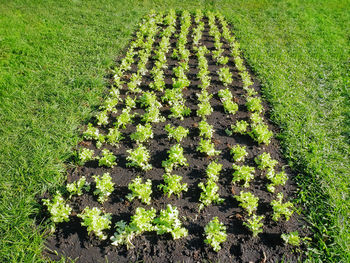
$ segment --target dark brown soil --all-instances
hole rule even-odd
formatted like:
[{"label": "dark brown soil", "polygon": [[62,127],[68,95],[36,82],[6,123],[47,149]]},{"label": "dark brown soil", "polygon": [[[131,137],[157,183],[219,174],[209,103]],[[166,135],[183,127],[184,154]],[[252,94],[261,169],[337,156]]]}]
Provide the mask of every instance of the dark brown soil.
[{"label": "dark brown soil", "polygon": [[[281,233],[298,230],[302,235],[304,222],[295,212],[288,222],[284,221],[277,223],[272,220],[272,209],[269,203],[276,197],[265,189],[267,180],[260,170],[256,168],[256,177],[247,190],[260,198],[257,214],[265,216],[263,230],[255,239],[242,223],[246,215],[232,195],[239,193],[243,188],[231,184],[233,169],[228,146],[238,144],[247,146],[249,154],[245,164],[256,167],[254,157],[265,151],[270,153],[273,158],[279,161],[277,171],[284,167],[290,178],[285,186],[277,188],[277,192],[282,192],[287,199],[293,199],[297,189],[293,181],[293,174],[282,157],[279,143],[275,138],[268,146],[259,145],[248,136],[227,136],[224,130],[237,120],[247,119],[248,115],[245,105],[244,93],[239,75],[231,56],[228,65],[231,69],[234,81],[231,86],[231,90],[240,109],[234,116],[225,114],[216,92],[223,88],[216,73],[219,68],[212,59],[211,55],[207,55],[212,81],[209,91],[214,95],[211,101],[214,112],[206,120],[215,128],[214,138],[216,149],[222,152],[217,158],[223,167],[219,182],[220,196],[225,199],[223,204],[209,206],[198,213],[199,198],[201,190],[197,186],[199,182],[205,181],[205,169],[211,160],[195,151],[199,141],[197,124],[201,119],[196,116],[197,102],[196,93],[201,92],[198,87],[199,81],[196,77],[198,71],[197,59],[194,55],[190,36],[187,48],[192,52],[189,63],[190,69],[188,76],[191,81],[191,86],[183,92],[188,107],[192,109],[192,114],[183,121],[170,119],[163,123],[153,124],[154,139],[146,144],[151,154],[151,162],[153,169],[147,172],[141,172],[136,169],[126,168],[126,150],[134,148],[135,144],[128,138],[141,119],[136,119],[134,125],[129,125],[123,132],[126,138],[118,148],[105,145],[101,148],[111,149],[117,157],[118,165],[112,169],[98,167],[97,163],[91,162],[82,167],[76,166],[68,169],[67,183],[74,181],[85,175],[91,183],[93,175],[100,175],[108,171],[113,178],[115,189],[108,201],[103,206],[103,211],[113,214],[112,227],[119,220],[128,221],[137,207],[154,207],[158,212],[169,204],[175,205],[179,209],[181,220],[190,233],[187,237],[174,241],[170,235],[159,236],[154,232],[147,233],[134,239],[135,248],[127,250],[125,246],[116,247],[111,245],[110,237],[114,234],[114,227],[109,230],[107,241],[99,241],[94,235],[88,235],[86,228],[81,226],[79,217],[72,216],[70,222],[59,224],[55,233],[47,239],[45,256],[57,261],[62,255],[83,263],[94,262],[182,262],[279,262],[296,262],[304,257],[284,244],[280,237]],[[180,198],[173,197],[167,198],[156,188],[162,181],[164,170],[160,163],[167,158],[167,150],[176,143],[168,139],[164,127],[166,123],[184,126],[190,130],[190,135],[180,143],[190,166],[176,169],[176,174],[182,175],[189,188]],[[203,242],[204,227],[216,215],[227,228],[228,237],[218,254]],[[148,206],[136,200],[129,202],[124,198],[128,193],[128,183],[138,175],[152,180],[153,186],[152,203]],[[79,213],[86,207],[101,207],[91,192],[80,197],[74,197],[70,203],[74,210],[74,214]],[[168,55],[169,68],[165,71],[167,87],[172,87],[172,68],[177,65],[177,61],[171,58],[172,48]],[[207,19],[202,41],[210,50],[214,49],[212,37],[209,36]],[[102,149],[97,149],[92,142],[84,141],[80,144],[95,150],[98,155]],[[146,75],[142,86],[145,90],[149,90],[147,86],[150,82],[150,75]],[[253,78],[256,91],[260,92],[260,84],[250,71]],[[168,107],[164,104],[162,110],[163,116],[168,116],[170,112]],[[229,45],[223,40],[226,51],[225,55],[229,56]],[[269,128],[276,133],[278,129],[269,123]],[[176,46],[176,38],[172,38],[172,47]],[[129,73],[136,72],[135,64]],[[116,116],[112,116],[110,123],[114,123]],[[153,65],[152,60],[147,67],[151,69]],[[119,113],[124,106],[119,104]],[[135,110],[142,114],[144,109]],[[265,110],[268,115],[268,108],[265,103]],[[126,86],[122,93],[124,99]]]}]

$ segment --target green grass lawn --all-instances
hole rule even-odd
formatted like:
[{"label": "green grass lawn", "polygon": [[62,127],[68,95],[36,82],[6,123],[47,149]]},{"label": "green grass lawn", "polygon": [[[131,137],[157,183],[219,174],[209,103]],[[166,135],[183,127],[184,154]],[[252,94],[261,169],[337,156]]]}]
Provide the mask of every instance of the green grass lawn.
[{"label": "green grass lawn", "polygon": [[280,139],[286,157],[298,175],[297,179],[300,189],[298,201],[314,232],[314,239],[309,251],[310,262],[350,262],[350,239],[349,226],[350,202],[349,189],[350,175],[349,152],[350,126],[349,55],[350,1],[237,1],[129,1],[4,1],[0,3],[0,166],[0,262],[35,262],[44,261],[41,257],[44,237],[45,223],[37,227],[36,213],[40,210],[35,197],[48,190],[52,191],[64,182],[65,174],[64,162],[72,155],[72,149],[78,142],[78,126],[90,118],[106,87],[104,78],[117,57],[128,42],[141,17],[152,8],[161,10],[170,7],[192,10],[199,8],[221,11],[232,24],[246,59],[262,82],[264,95],[272,107],[271,119],[281,127]]}]

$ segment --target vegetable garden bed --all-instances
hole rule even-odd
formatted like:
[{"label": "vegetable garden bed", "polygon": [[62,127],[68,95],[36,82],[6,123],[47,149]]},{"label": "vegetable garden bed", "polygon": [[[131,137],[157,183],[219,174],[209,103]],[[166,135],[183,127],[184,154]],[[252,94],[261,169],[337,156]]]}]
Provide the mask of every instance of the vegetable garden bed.
[{"label": "vegetable garden bed", "polygon": [[282,157],[278,142],[272,135],[277,130],[265,119],[268,108],[258,95],[260,86],[242,60],[238,44],[222,16],[209,12],[205,16],[198,10],[192,17],[187,11],[180,14],[171,11],[166,14],[149,14],[141,24],[125,55],[114,72],[111,88],[96,117],[83,130],[84,139],[77,148],[76,164],[68,169],[67,185],[64,191],[44,200],[48,213],[55,225],[55,232],[47,241],[46,256],[57,260],[63,255],[81,262],[133,262],[137,261],[154,262],[201,262],[205,261],[252,262],[295,262],[303,257],[300,249],[294,249],[306,239],[298,238],[295,231],[304,237],[303,222],[288,199],[292,199],[297,189],[289,178],[292,174]]}]

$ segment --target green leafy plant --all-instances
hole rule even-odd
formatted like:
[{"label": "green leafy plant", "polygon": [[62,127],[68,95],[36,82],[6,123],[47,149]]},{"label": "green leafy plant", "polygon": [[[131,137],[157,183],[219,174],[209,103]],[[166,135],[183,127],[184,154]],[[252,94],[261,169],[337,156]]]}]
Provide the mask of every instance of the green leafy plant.
[{"label": "green leafy plant", "polygon": [[282,203],[283,198],[283,194],[278,192],[277,197],[278,200],[273,200],[271,203],[274,213],[272,217],[273,221],[277,221],[284,215],[287,222],[289,220],[291,215],[293,214],[293,210],[289,209],[292,208],[293,208],[293,204],[290,202]]},{"label": "green leafy plant", "polygon": [[126,108],[124,109],[123,109],[121,114],[117,117],[117,120],[115,124],[117,128],[121,128],[125,129],[127,124],[131,124],[133,122],[132,118],[137,114],[130,114],[131,109],[130,108]]},{"label": "green leafy plant", "polygon": [[67,204],[66,203],[61,194],[57,191],[54,197],[53,198],[52,202],[48,199],[44,199],[42,200],[44,205],[46,205],[49,212],[51,216],[51,220],[55,223],[68,222],[69,220],[69,215],[71,214],[72,208]]},{"label": "green leafy plant", "polygon": [[105,139],[103,134],[101,134],[99,133],[99,129],[97,127],[93,127],[93,126],[90,122],[87,127],[87,128],[83,134],[84,138],[88,140],[95,140],[100,142],[103,143]]},{"label": "green leafy plant", "polygon": [[162,162],[162,166],[164,167],[166,172],[169,173],[175,168],[179,166],[188,166],[187,159],[184,157],[183,152],[183,148],[179,145],[181,144],[177,144],[173,146],[167,152],[169,155],[168,159]]},{"label": "green leafy plant", "polygon": [[168,194],[167,195],[169,198],[172,194],[177,195],[178,198],[183,190],[184,191],[186,192],[188,190],[187,183],[181,184],[182,176],[177,175],[173,174],[165,174],[163,175],[164,183],[166,184],[162,184],[158,185],[158,186],[159,189],[163,189],[164,194]]},{"label": "green leafy plant", "polygon": [[133,248],[132,240],[133,240],[135,236],[140,235],[145,232],[152,231],[156,230],[153,224],[153,221],[156,216],[156,210],[153,208],[147,210],[141,207],[137,207],[135,213],[135,215],[131,216],[131,220],[129,224],[122,220],[117,222],[115,226],[116,230],[115,234],[111,237],[112,245],[117,246],[122,245],[126,245],[128,249]]},{"label": "green leafy plant", "polygon": [[84,148],[79,152],[79,156],[80,164],[83,165],[87,162],[96,159],[96,157],[94,157],[95,151],[91,149],[92,150],[85,148]]},{"label": "green leafy plant", "polygon": [[281,238],[283,239],[285,243],[294,246],[300,246],[302,240],[299,235],[298,231],[294,231],[287,234],[281,234]]},{"label": "green leafy plant", "polygon": [[122,134],[118,129],[119,128],[110,128],[108,134],[106,136],[108,143],[113,146],[117,146],[120,141],[124,139],[123,135]]},{"label": "green leafy plant", "polygon": [[243,162],[245,158],[248,154],[248,152],[246,150],[246,146],[235,145],[230,149],[230,153],[232,156],[234,160],[234,161],[239,162]]},{"label": "green leafy plant", "polygon": [[114,190],[114,184],[112,181],[112,179],[109,173],[104,173],[102,176],[102,177],[98,175],[97,176],[93,176],[94,179],[96,184],[96,189],[94,192],[94,194],[98,196],[98,200],[100,203],[104,203],[108,198],[110,195]]},{"label": "green leafy plant", "polygon": [[196,112],[198,114],[196,115],[202,118],[202,119],[206,119],[206,116],[212,115],[211,114],[213,111],[213,107],[212,109],[210,102],[208,101],[204,101],[206,102],[202,102],[198,104],[198,108]]},{"label": "green leafy plant", "polygon": [[70,193],[70,197],[74,195],[76,195],[81,196],[83,193],[83,189],[87,191],[89,191],[90,187],[90,184],[86,181],[86,177],[84,176],[83,175],[80,179],[71,183],[67,183],[66,187],[68,192]]},{"label": "green leafy plant", "polygon": [[242,191],[241,190],[240,195],[233,196],[237,199],[236,200],[240,202],[240,204],[239,205],[247,212],[249,216],[254,212],[257,210],[259,198],[254,196],[253,194],[249,192],[244,192]]},{"label": "green leafy plant", "polygon": [[273,193],[275,191],[275,187],[279,185],[285,185],[286,181],[287,183],[288,178],[287,174],[283,171],[276,173],[275,172],[273,169],[269,169],[267,173],[266,174],[266,178],[272,182],[266,186],[268,191]]},{"label": "green leafy plant", "polygon": [[119,101],[119,94],[118,97],[115,96],[107,98],[104,102],[102,107],[101,108],[108,112],[118,113],[117,112],[117,111],[116,107]]},{"label": "green leafy plant", "polygon": [[189,134],[189,130],[181,126],[176,127],[178,128],[173,127],[169,124],[167,124],[164,129],[168,132],[168,137],[169,139],[173,138],[178,142],[179,142]]},{"label": "green leafy plant", "polygon": [[96,116],[98,126],[99,125],[107,125],[109,123],[108,116],[108,112],[106,110],[99,112]]},{"label": "green leafy plant", "polygon": [[203,241],[207,244],[211,245],[214,251],[217,252],[221,249],[221,243],[225,242],[227,238],[226,229],[226,228],[223,223],[219,221],[218,217],[214,217],[212,221],[211,221],[206,225],[204,229],[206,237],[207,238]]},{"label": "green leafy plant", "polygon": [[143,107],[148,107],[152,106],[157,107],[161,107],[160,101],[159,103],[157,100],[157,95],[152,91],[145,91],[141,97],[140,97],[138,101],[140,102],[142,108]]},{"label": "green leafy plant", "polygon": [[125,106],[130,109],[136,108],[136,102],[135,98],[133,98],[128,95],[125,99]]},{"label": "green leafy plant", "polygon": [[260,144],[263,143],[267,145],[270,143],[270,140],[273,135],[273,132],[269,130],[268,126],[265,124],[258,124],[256,125],[252,125],[251,132],[248,132],[248,133],[251,137],[252,138]]},{"label": "green leafy plant", "polygon": [[153,138],[152,126],[148,123],[144,124],[146,125],[139,124],[137,125],[136,130],[135,132],[130,135],[130,138],[138,143],[142,143],[145,142],[151,138]]},{"label": "green leafy plant", "polygon": [[261,103],[261,99],[257,97],[248,97],[247,100],[246,105],[248,110],[251,111],[260,112],[258,113],[262,112],[263,108],[262,104]]},{"label": "green leafy plant", "polygon": [[265,216],[258,216],[255,214],[253,214],[253,216],[251,218],[247,219],[247,222],[243,222],[243,225],[247,226],[253,234],[253,237],[255,237],[264,230],[262,230],[263,223],[259,221],[261,221],[264,217]]},{"label": "green leafy plant", "polygon": [[227,67],[223,67],[219,69],[217,73],[218,73],[220,81],[223,82],[224,86],[227,86],[232,83],[233,79],[232,81],[232,75],[229,68]]},{"label": "green leafy plant", "polygon": [[202,122],[199,122],[198,126],[200,133],[199,135],[202,137],[209,139],[211,139],[213,135],[214,131],[213,126],[209,124],[204,120],[200,121]]},{"label": "green leafy plant", "polygon": [[116,156],[114,156],[112,152],[107,149],[103,149],[102,152],[102,157],[100,157],[99,162],[99,166],[113,167],[118,163],[114,162],[116,161]]},{"label": "green leafy plant", "polygon": [[262,170],[269,169],[274,169],[275,165],[279,162],[271,158],[270,153],[267,153],[265,152],[259,155],[259,156],[254,158],[255,161],[258,166],[258,168]]},{"label": "green leafy plant", "polygon": [[130,201],[131,201],[135,198],[142,200],[140,201],[146,204],[150,204],[151,200],[152,188],[152,182],[149,178],[145,183],[143,183],[141,178],[137,176],[130,184],[129,182],[128,189],[132,191],[125,197]]},{"label": "green leafy plant", "polygon": [[141,93],[142,91],[139,87],[142,81],[142,75],[138,73],[134,73],[131,77],[130,80],[127,85],[128,87],[129,92],[134,93]]},{"label": "green leafy plant", "polygon": [[238,104],[233,101],[232,99],[221,99],[225,112],[232,114],[235,114],[238,110]]},{"label": "green leafy plant", "polygon": [[252,112],[250,115],[250,120],[252,124],[252,126],[256,125],[264,123],[263,122],[263,118],[261,117],[259,112]]},{"label": "green leafy plant", "polygon": [[163,122],[165,121],[165,117],[161,116],[161,114],[159,108],[152,106],[147,108],[145,113],[142,118],[142,121],[148,123],[156,123]]},{"label": "green leafy plant", "polygon": [[225,200],[222,198],[220,198],[218,192],[219,188],[217,184],[212,180],[209,179],[205,184],[202,182],[199,183],[198,186],[202,191],[200,195],[200,199],[198,200],[202,203],[199,206],[199,211],[200,211],[206,206],[208,206],[214,202],[214,203],[218,204],[223,202]]},{"label": "green leafy plant", "polygon": [[155,229],[156,227],[157,234],[161,235],[166,233],[170,233],[172,235],[173,239],[178,239],[182,237],[186,237],[188,234],[188,232],[186,228],[182,227],[182,224],[178,217],[179,216],[179,212],[176,207],[172,207],[169,203],[164,211],[163,208],[160,212],[160,216],[154,219],[154,223],[156,224]]},{"label": "green leafy plant", "polygon": [[233,174],[232,184],[233,183],[240,181],[242,181],[244,182],[243,187],[247,188],[248,187],[251,180],[254,179],[254,175],[255,171],[254,167],[246,166],[245,165],[241,166],[234,164],[232,166],[235,171]]},{"label": "green leafy plant", "polygon": [[169,115],[169,119],[170,117],[179,118],[180,120],[184,120],[184,117],[189,116],[191,112],[191,109],[185,106],[183,102],[174,101],[172,106],[170,109],[170,110],[172,114]]},{"label": "green leafy plant", "polygon": [[81,223],[82,226],[86,226],[87,228],[88,233],[94,232],[96,236],[100,238],[101,240],[105,240],[107,237],[103,232],[103,230],[110,229],[111,219],[111,214],[109,213],[102,214],[102,212],[99,208],[95,207],[91,209],[87,206],[83,211],[82,213],[77,215],[78,217],[82,218],[83,221]]},{"label": "green leafy plant", "polygon": [[220,172],[222,169],[222,164],[215,162],[217,161],[213,161],[211,162],[210,162],[206,169],[206,174],[209,180],[211,180],[215,182],[217,182],[219,178],[218,176]]},{"label": "green leafy plant", "polygon": [[220,154],[221,151],[217,150],[215,150],[215,146],[214,143],[212,143],[210,139],[205,139],[201,138],[200,141],[199,146],[198,144],[197,151],[204,153],[209,156],[214,156]]},{"label": "green leafy plant", "polygon": [[136,149],[132,150],[132,149],[126,151],[130,154],[128,155],[126,159],[129,161],[126,165],[129,167],[136,167],[146,171],[152,169],[152,165],[147,162],[149,162],[150,154],[146,147],[142,145],[139,145]]},{"label": "green leafy plant", "polygon": [[164,95],[161,98],[161,99],[163,102],[167,102],[170,105],[172,105],[177,102],[178,103],[182,101],[183,101],[182,92],[182,90],[178,88],[174,88],[172,89],[167,89],[164,91]]},{"label": "green leafy plant", "polygon": [[231,128],[234,133],[245,134],[247,131],[247,129],[249,125],[246,121],[242,120],[238,121],[237,121],[235,125],[231,125]]}]

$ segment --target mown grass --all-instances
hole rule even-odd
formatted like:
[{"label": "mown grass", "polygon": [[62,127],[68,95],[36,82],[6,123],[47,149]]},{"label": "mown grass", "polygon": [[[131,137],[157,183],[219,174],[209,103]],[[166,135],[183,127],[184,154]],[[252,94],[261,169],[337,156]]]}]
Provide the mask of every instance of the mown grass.
[{"label": "mown grass", "polygon": [[104,77],[118,55],[126,45],[140,18],[151,9],[166,9],[170,7],[192,10],[198,8],[220,10],[232,24],[247,60],[262,82],[264,95],[272,107],[271,117],[282,129],[280,136],[285,155],[299,175],[297,179],[300,186],[299,201],[315,233],[313,242],[310,246],[309,257],[312,262],[350,262],[349,207],[349,146],[350,126],[348,56],[349,1],[343,1],[283,1],[135,1],[77,1],[16,1],[0,3],[0,155],[0,262],[35,262],[44,261],[41,256],[44,239],[43,231],[47,228],[45,223],[37,226],[37,215],[39,208],[35,197],[48,190],[52,191],[64,181],[65,174],[64,161],[68,159],[78,140],[77,127],[91,116],[93,109],[98,105],[106,85]]}]

